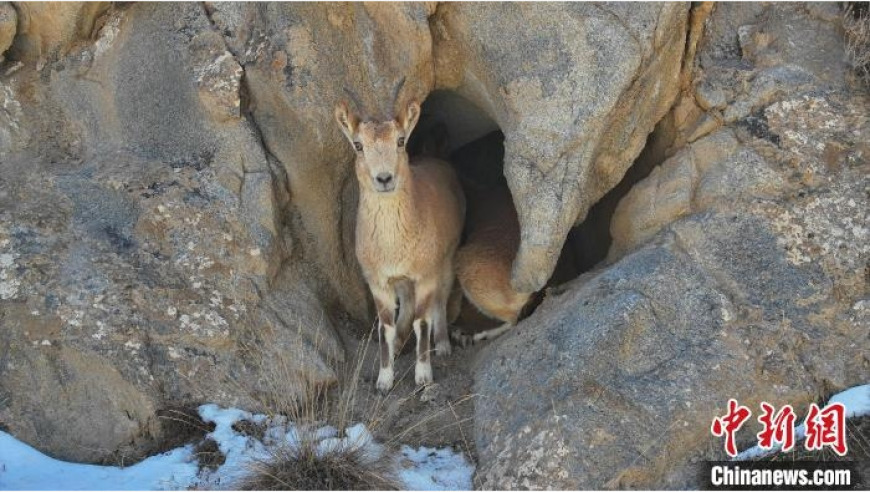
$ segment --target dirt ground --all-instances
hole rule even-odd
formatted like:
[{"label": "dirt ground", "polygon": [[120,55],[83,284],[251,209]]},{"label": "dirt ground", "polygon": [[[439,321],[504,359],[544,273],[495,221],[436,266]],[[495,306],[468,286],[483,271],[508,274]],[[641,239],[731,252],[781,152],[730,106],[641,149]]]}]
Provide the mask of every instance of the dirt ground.
[{"label": "dirt ground", "polygon": [[414,381],[414,369],[415,359],[413,334],[395,362],[396,382],[393,389],[386,395],[381,395],[375,388],[379,367],[379,354],[377,348],[377,331],[373,328],[370,337],[344,333],[345,348],[353,361],[347,365],[352,366],[361,359],[353,416],[353,420],[365,422],[378,440],[391,446],[401,445],[439,447],[449,446],[464,451],[475,463],[477,458],[473,433],[474,404],[479,395],[473,394],[473,368],[479,352],[489,342],[485,341],[473,346],[461,347],[454,342],[451,355],[442,358],[433,354],[431,359],[435,384],[424,389],[417,387]]},{"label": "dirt ground", "polygon": [[[474,439],[474,405],[479,396],[473,393],[473,374],[478,355],[492,341],[484,341],[464,348],[452,340],[452,354],[443,358],[432,353],[431,359],[435,383],[425,388],[418,387],[414,381],[415,340],[412,334],[395,362],[395,385],[387,395],[381,394],[375,387],[380,364],[376,329],[374,321],[368,330],[347,319],[338,319],[338,331],[345,349],[345,362],[335,364],[340,384],[332,387],[312,405],[299,406],[275,393],[273,403],[266,403],[266,414],[285,415],[292,420],[306,421],[310,418],[315,425],[332,425],[340,429],[359,422],[364,423],[378,441],[394,451],[403,445],[414,447],[449,447],[462,452],[476,465],[477,455]],[[197,445],[197,454],[206,467],[222,460],[223,454],[212,449],[214,441],[202,441],[205,434],[212,429],[199,418],[195,407],[173,410],[164,418],[168,437],[159,450],[167,450],[189,442]],[[466,334],[499,325],[466,305],[451,331],[463,330],[457,326],[471,327]],[[245,427],[236,430],[261,440],[264,428],[260,425],[245,421]],[[276,381],[274,392],[281,393],[282,381]],[[279,380],[293,377],[288,373],[273,376]],[[127,465],[132,458],[126,457]]]}]

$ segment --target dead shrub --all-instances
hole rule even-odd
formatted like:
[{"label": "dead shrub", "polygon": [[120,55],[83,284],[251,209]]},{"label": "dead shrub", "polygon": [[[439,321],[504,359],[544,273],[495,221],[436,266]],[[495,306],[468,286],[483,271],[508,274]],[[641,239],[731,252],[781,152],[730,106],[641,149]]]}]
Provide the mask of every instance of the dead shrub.
[{"label": "dead shrub", "polygon": [[870,2],[847,2],[844,9],[843,26],[845,31],[846,53],[848,61],[859,78],[865,85],[870,86]]},{"label": "dead shrub", "polygon": [[305,438],[299,448],[284,446],[271,450],[269,459],[250,465],[250,471],[245,478],[235,485],[241,490],[400,490],[401,485],[391,466],[394,462],[391,456],[384,455],[375,460],[369,457],[364,447],[356,446],[346,446],[318,455],[315,440]]},{"label": "dead shrub", "polygon": [[208,433],[214,430],[215,426],[202,420],[195,407],[174,406],[159,409],[156,413],[160,423],[161,436],[154,449],[150,450],[150,454],[156,454],[168,451],[187,444],[201,440]]}]

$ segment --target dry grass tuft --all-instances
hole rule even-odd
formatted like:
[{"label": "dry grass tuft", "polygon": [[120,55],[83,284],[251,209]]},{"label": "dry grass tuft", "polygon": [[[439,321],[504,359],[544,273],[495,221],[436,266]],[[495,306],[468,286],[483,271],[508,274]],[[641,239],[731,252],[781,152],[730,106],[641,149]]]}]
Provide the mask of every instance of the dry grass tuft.
[{"label": "dry grass tuft", "polygon": [[[380,456],[369,456],[373,449],[365,443],[340,446],[322,454],[317,451],[321,443],[316,434],[316,430],[329,425],[341,431],[361,422],[373,434],[384,423],[386,414],[418,397],[417,392],[401,397],[390,395],[371,398],[360,388],[366,356],[377,337],[374,327],[345,362],[330,357],[326,364],[337,369],[336,383],[328,385],[313,381],[310,376],[295,369],[298,365],[286,355],[272,351],[253,334],[249,343],[243,343],[244,358],[251,366],[251,373],[259,375],[255,383],[227,375],[226,382],[242,394],[247,393],[262,405],[262,411],[272,418],[292,423],[299,434],[298,444],[266,448],[269,455],[266,459],[249,463],[244,477],[231,486],[240,490],[398,490],[403,487],[396,474],[396,451],[408,433],[432,422],[439,416],[452,414],[456,420],[450,426],[463,424],[454,407],[469,402],[471,396],[439,406],[420,416],[403,431],[390,436],[385,443],[372,445],[380,450]],[[234,425],[236,431],[262,441],[264,429],[244,421]],[[320,340],[308,340],[315,350],[321,349]],[[399,374],[399,381],[413,375]],[[466,453],[470,447],[466,441]]]},{"label": "dry grass tuft", "polygon": [[171,406],[157,410],[156,414],[159,424],[159,432],[155,435],[147,435],[148,440],[139,446],[129,449],[119,449],[109,454],[97,463],[103,465],[125,467],[138,463],[150,456],[163,453],[189,444],[201,442],[205,435],[214,430],[215,426],[205,422],[201,419],[195,407]]},{"label": "dry grass tuft", "polygon": [[283,447],[272,450],[269,460],[251,465],[251,473],[236,486],[242,490],[401,490],[401,485],[392,468],[393,460],[391,456],[382,456],[378,459],[374,460],[367,456],[364,448],[355,446],[341,448],[319,455],[311,440],[304,440],[309,444],[303,444],[299,448]]},{"label": "dry grass tuft", "polygon": [[843,25],[845,31],[846,49],[847,58],[855,72],[865,85],[870,86],[870,7],[868,2],[848,2],[844,8]]},{"label": "dry grass tuft", "polygon": [[[265,389],[258,396],[272,415],[287,417],[301,434],[297,446],[287,445],[269,449],[270,456],[266,460],[250,463],[247,475],[234,486],[241,490],[400,490],[401,484],[394,470],[394,457],[389,449],[383,449],[381,456],[370,456],[365,443],[353,443],[322,453],[318,453],[319,440],[315,436],[316,429],[323,425],[332,425],[338,429],[345,429],[353,424],[365,354],[371,344],[372,332],[347,363],[331,362],[341,373],[335,386],[329,387],[313,383],[303,375],[293,371],[281,360],[270,359],[260,370],[266,372]],[[365,411],[365,424],[370,429],[376,426],[380,408],[379,403]],[[288,382],[301,392],[286,391]],[[293,396],[301,393],[302,397]]]},{"label": "dry grass tuft", "polygon": [[[341,362],[338,357],[331,357],[324,354],[326,364],[337,369],[337,381],[330,385],[325,384],[306,373],[298,371],[296,361],[286,354],[264,349],[262,342],[254,338],[248,343],[241,343],[244,352],[242,357],[253,366],[253,374],[258,374],[258,380],[253,384],[230,377],[226,381],[240,393],[249,393],[261,404],[265,413],[271,417],[284,417],[298,425],[311,426],[330,424],[339,429],[343,429],[353,424],[365,352],[371,344],[371,333],[361,345],[357,353],[352,355],[349,362]],[[314,339],[309,342],[315,352],[324,353],[321,349],[320,329]],[[376,415],[373,408],[369,414]]]},{"label": "dry grass tuft", "polygon": [[[239,490],[399,490],[401,485],[393,471],[395,461],[391,453],[385,449],[381,457],[368,456],[369,450],[364,444],[340,446],[325,453],[318,453],[319,440],[316,434],[318,428],[329,425],[341,430],[353,424],[364,356],[370,342],[371,336],[360,347],[350,363],[341,363],[337,360],[329,360],[330,365],[340,368],[342,374],[335,385],[326,386],[297,371],[292,361],[277,354],[265,352],[255,337],[250,344],[245,344],[246,360],[255,366],[253,372],[261,376],[252,389],[233,377],[227,381],[241,390],[253,391],[255,399],[261,403],[266,414],[272,418],[292,422],[298,434],[298,444],[268,447],[268,458],[247,464],[244,476],[231,486]],[[245,420],[234,424],[234,430],[262,441],[266,427]],[[365,423],[369,429],[377,418],[377,408],[367,410]],[[320,345],[315,340],[313,344],[318,349]]]},{"label": "dry grass tuft", "polygon": [[178,406],[160,409],[156,413],[161,425],[161,435],[154,446],[142,455],[142,460],[147,456],[164,452],[192,443],[200,442],[206,434],[214,430],[214,425],[203,421],[194,407],[182,407]]}]

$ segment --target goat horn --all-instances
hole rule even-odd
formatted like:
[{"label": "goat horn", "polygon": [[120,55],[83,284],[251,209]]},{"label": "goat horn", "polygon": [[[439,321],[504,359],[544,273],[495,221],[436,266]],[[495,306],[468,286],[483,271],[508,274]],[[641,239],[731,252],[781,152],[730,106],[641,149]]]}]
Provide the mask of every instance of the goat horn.
[{"label": "goat horn", "polygon": [[400,111],[397,107],[398,102],[400,93],[404,85],[406,78],[404,75],[397,83],[393,92],[392,105],[395,115]]},{"label": "goat horn", "polygon": [[352,91],[348,88],[344,86],[344,91],[352,101],[356,107],[356,111],[360,113],[364,113],[362,104],[358,96]]}]

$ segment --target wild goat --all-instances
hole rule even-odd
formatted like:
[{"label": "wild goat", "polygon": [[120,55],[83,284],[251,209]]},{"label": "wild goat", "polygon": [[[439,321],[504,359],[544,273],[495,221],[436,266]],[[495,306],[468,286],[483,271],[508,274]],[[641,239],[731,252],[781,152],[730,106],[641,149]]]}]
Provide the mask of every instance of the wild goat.
[{"label": "wild goat", "polygon": [[454,279],[454,255],[460,239],[465,213],[465,198],[454,171],[447,162],[428,157],[417,158],[411,166],[405,145],[420,116],[421,106],[413,100],[390,121],[362,120],[342,102],[335,108],[335,118],[356,152],[355,169],[360,192],[356,226],[356,254],[374,299],[379,321],[380,369],[377,382],[378,390],[388,391],[394,383],[393,361],[397,351],[409,336],[411,323],[417,340],[416,349],[415,382],[421,385],[433,383],[430,356],[430,336],[434,337],[436,354],[450,354],[446,307]]},{"label": "wild goat", "polygon": [[469,335],[455,335],[462,345],[496,337],[512,328],[517,322],[533,294],[516,292],[511,286],[511,269],[520,244],[520,227],[510,192],[506,186],[472,186],[475,200],[469,207],[467,222],[468,235],[466,243],[458,250],[456,260],[457,278],[467,299],[485,315],[504,322],[503,326]]}]

